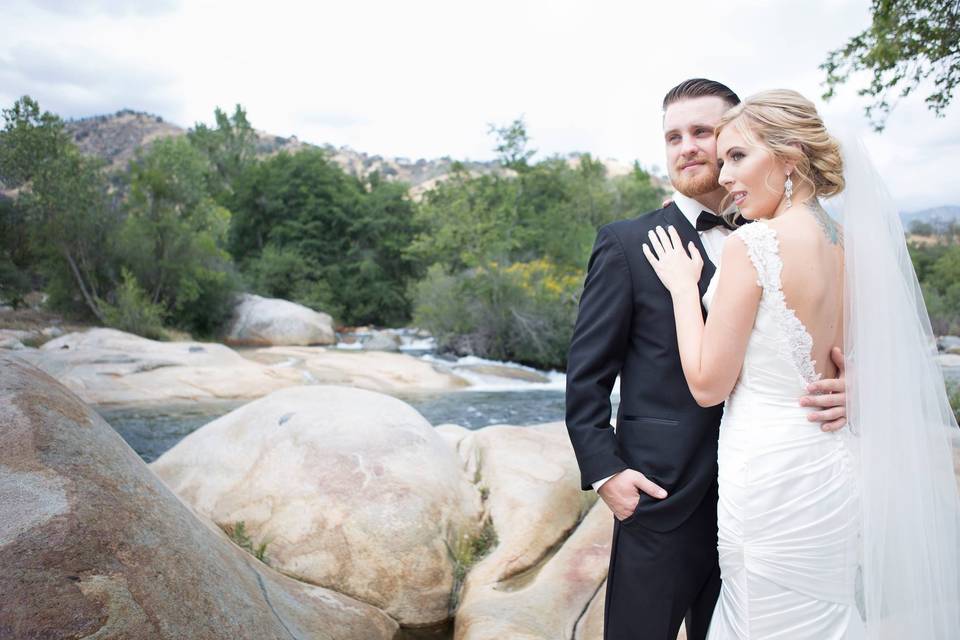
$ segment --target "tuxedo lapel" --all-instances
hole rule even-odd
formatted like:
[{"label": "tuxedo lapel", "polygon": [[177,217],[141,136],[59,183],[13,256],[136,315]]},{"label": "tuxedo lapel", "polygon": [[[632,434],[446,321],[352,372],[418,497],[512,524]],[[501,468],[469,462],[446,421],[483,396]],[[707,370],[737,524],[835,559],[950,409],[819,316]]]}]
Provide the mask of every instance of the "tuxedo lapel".
[{"label": "tuxedo lapel", "polygon": [[686,248],[687,243],[693,242],[703,259],[703,266],[698,286],[701,299],[705,293],[716,270],[715,266],[709,258],[704,248],[699,234],[679,209],[674,202],[665,210],[665,219],[675,227]]}]

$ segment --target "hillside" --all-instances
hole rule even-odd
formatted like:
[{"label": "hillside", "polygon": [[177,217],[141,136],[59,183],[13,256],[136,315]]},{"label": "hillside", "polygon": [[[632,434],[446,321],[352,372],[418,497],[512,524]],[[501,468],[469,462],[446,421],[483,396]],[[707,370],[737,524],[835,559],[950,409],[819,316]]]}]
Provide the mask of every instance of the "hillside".
[{"label": "hillside", "polygon": [[948,223],[960,219],[960,206],[954,205],[944,205],[946,206],[935,207],[908,213],[904,212],[900,214],[904,227],[907,228],[914,222],[922,222],[931,224],[940,223]]},{"label": "hillside", "polygon": [[[159,116],[125,109],[114,114],[94,116],[66,122],[66,126],[83,152],[101,157],[114,169],[122,168],[134,157],[137,149],[163,137],[184,135],[188,129],[165,121]],[[357,151],[345,146],[322,145],[329,156],[347,172],[362,179],[376,170],[388,180],[402,181],[411,185],[411,194],[416,197],[432,187],[450,173],[454,160],[449,157],[426,159],[391,158]],[[258,152],[267,155],[283,150],[292,152],[317,146],[299,141],[295,136],[286,138],[258,130]],[[463,163],[472,174],[485,174],[503,170],[496,161],[467,161]],[[609,177],[624,175],[632,169],[632,164],[609,159],[603,161]],[[567,161],[574,165],[578,163],[579,154],[570,154]]]},{"label": "hillside", "polygon": [[[186,135],[187,129],[165,121],[160,116],[129,110],[121,110],[114,114],[94,116],[66,122],[67,130],[71,133],[82,152],[102,158],[114,169],[122,168],[135,156],[137,149],[163,137]],[[453,160],[449,158],[430,160],[421,159],[414,161],[401,158],[387,158],[356,151],[347,147],[336,148],[330,145],[323,145],[330,157],[347,172],[361,178],[377,170],[388,180],[397,180],[409,183],[416,194],[449,174]],[[258,140],[257,151],[265,155],[283,151],[295,152],[299,150],[317,146],[299,141],[295,136],[286,138],[257,130]],[[471,172],[486,173],[499,169],[497,162],[466,162],[466,166]]]}]

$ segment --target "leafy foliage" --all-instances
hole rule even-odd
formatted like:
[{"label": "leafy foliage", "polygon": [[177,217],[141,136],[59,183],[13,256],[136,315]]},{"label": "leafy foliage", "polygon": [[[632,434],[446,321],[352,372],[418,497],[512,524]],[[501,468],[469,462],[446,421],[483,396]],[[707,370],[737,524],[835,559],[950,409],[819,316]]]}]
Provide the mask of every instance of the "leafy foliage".
[{"label": "leafy foliage", "polygon": [[214,127],[198,124],[187,136],[159,139],[140,151],[127,168],[111,176],[102,165],[79,154],[59,119],[26,96],[4,113],[6,125],[0,137],[0,181],[20,192],[14,202],[0,201],[0,295],[15,303],[34,283],[44,288],[62,309],[94,316],[99,322],[157,338],[174,327],[213,338],[232,311],[234,292],[245,286],[262,295],[285,298],[330,313],[342,323],[396,325],[415,319],[454,351],[562,368],[585,266],[598,226],[656,208],[662,195],[639,165],[630,174],[610,179],[603,164],[586,154],[534,160],[523,119],[492,129],[500,159],[499,172],[475,176],[461,164],[418,203],[409,198],[407,185],[372,174],[363,179],[350,176],[318,148],[258,158],[256,134],[239,104],[231,116],[217,108]]},{"label": "leafy foliage", "polygon": [[270,564],[266,556],[266,548],[270,542],[263,542],[255,546],[245,527],[245,521],[239,521],[231,525],[225,525],[222,527],[227,535],[233,542],[265,564]]},{"label": "leafy foliage", "polygon": [[208,158],[213,170],[209,175],[211,194],[222,203],[232,194],[234,184],[245,169],[255,161],[257,135],[247,118],[246,112],[238,103],[232,116],[228,115],[218,107],[214,111],[216,127],[211,127],[199,122],[188,134],[189,141]]},{"label": "leafy foliage", "polygon": [[151,302],[145,291],[141,288],[135,277],[125,266],[122,270],[122,282],[115,292],[116,304],[102,303],[104,316],[107,326],[153,339],[161,339],[165,337],[163,329],[163,320],[164,310],[162,306]]},{"label": "leafy foliage", "polygon": [[[405,253],[415,229],[413,204],[406,195],[406,185],[381,181],[375,173],[364,183],[346,174],[320,150],[306,150],[293,155],[284,152],[251,166],[238,181],[233,207],[235,212],[230,238],[230,249],[259,294],[274,296],[285,295],[298,302],[316,307],[347,323],[401,323],[410,317],[407,287],[418,272],[416,263]],[[278,270],[282,263],[293,270],[285,283]]]},{"label": "leafy foliage", "polygon": [[874,101],[864,109],[876,131],[882,130],[892,108],[890,92],[899,87],[899,97],[906,97],[928,78],[933,77],[933,90],[925,99],[929,109],[942,118],[960,78],[960,3],[953,0],[871,0],[872,23],[870,27],[852,38],[842,47],[829,53],[827,60],[819,67],[826,72],[827,90],[823,97],[827,100],[834,95],[838,86],[846,82],[855,72],[866,71],[872,73],[871,83],[858,91],[859,95],[871,97]]},{"label": "leafy foliage", "polygon": [[149,301],[164,307],[172,324],[202,335],[208,335],[221,325],[231,311],[230,299],[237,286],[226,244],[231,215],[228,210],[215,203],[207,188],[211,167],[203,154],[185,138],[166,138],[156,142],[132,162],[129,171],[130,193],[126,218],[121,231],[122,257],[147,293]]},{"label": "leafy foliage", "polygon": [[22,305],[24,297],[32,287],[33,274],[32,264],[36,259],[30,246],[29,227],[22,207],[17,207],[13,200],[0,197],[0,300],[9,303],[15,308]]},{"label": "leafy foliage", "polygon": [[960,245],[953,242],[942,242],[926,245],[910,242],[908,246],[913,265],[918,277],[933,330],[937,335],[960,334]]},{"label": "leafy foliage", "polygon": [[462,165],[455,167],[453,175],[426,194],[417,216],[423,230],[414,240],[409,251],[429,267],[426,278],[415,287],[415,323],[433,332],[441,345],[458,353],[518,361],[541,367],[563,367],[575,317],[583,271],[598,228],[613,220],[635,216],[658,207],[663,194],[638,165],[627,175],[609,179],[603,164],[586,154],[568,159],[555,156],[529,165],[528,142],[521,120],[506,128],[493,129],[501,137],[496,148],[501,154],[501,165],[513,169],[513,173],[473,176]]},{"label": "leafy foliage", "polygon": [[[62,121],[51,112],[41,112],[38,102],[25,95],[9,109],[2,110],[5,125],[0,137],[0,181],[8,188],[20,189],[14,211],[7,210],[7,220],[19,218],[29,232],[28,246],[36,252],[35,267],[46,280],[51,307],[104,319],[99,299],[112,288],[115,250],[113,239],[119,222],[119,211],[109,197],[107,183],[101,171],[102,163],[81,155],[65,131]],[[17,264],[8,258],[8,266]]]},{"label": "leafy foliage", "polygon": [[430,328],[441,347],[464,353],[473,353],[494,359],[511,360],[543,367],[562,367],[575,319],[582,279],[576,271],[562,269],[545,259],[528,262],[518,262],[503,266],[495,263],[450,274],[445,273],[440,265],[432,266],[425,279],[418,284],[415,323]]}]

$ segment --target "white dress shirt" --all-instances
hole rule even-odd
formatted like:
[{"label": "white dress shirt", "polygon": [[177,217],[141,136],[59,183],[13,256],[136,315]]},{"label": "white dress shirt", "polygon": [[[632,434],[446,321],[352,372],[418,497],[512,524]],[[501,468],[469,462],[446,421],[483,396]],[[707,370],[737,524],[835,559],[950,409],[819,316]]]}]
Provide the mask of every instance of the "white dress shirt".
[{"label": "white dress shirt", "polygon": [[[715,266],[719,266],[720,258],[725,240],[732,231],[721,225],[698,233],[708,258]],[[694,229],[696,226],[697,219],[702,210],[716,215],[715,211],[693,199],[678,192],[674,192],[672,197],[674,202]],[[615,474],[591,483],[596,491]],[[727,213],[732,210],[728,208]]]}]

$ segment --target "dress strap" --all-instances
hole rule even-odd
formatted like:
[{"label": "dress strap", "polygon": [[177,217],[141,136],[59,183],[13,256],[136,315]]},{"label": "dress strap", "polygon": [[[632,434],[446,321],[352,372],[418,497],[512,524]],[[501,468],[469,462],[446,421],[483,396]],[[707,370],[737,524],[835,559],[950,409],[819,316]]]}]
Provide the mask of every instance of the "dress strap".
[{"label": "dress strap", "polygon": [[782,269],[782,263],[779,256],[778,243],[775,230],[767,224],[760,220],[740,227],[732,234],[739,237],[746,246],[750,260],[757,272],[757,284],[766,291],[774,292],[780,290],[780,277]]},{"label": "dress strap", "polygon": [[738,236],[746,246],[749,258],[757,272],[757,283],[763,290],[760,304],[770,310],[785,333],[785,339],[782,348],[783,354],[793,360],[798,371],[806,382],[812,382],[822,377],[815,370],[816,362],[812,357],[813,339],[794,311],[788,307],[782,288],[781,276],[783,265],[780,255],[777,234],[773,227],[762,221],[757,221],[740,227],[732,234]]}]

